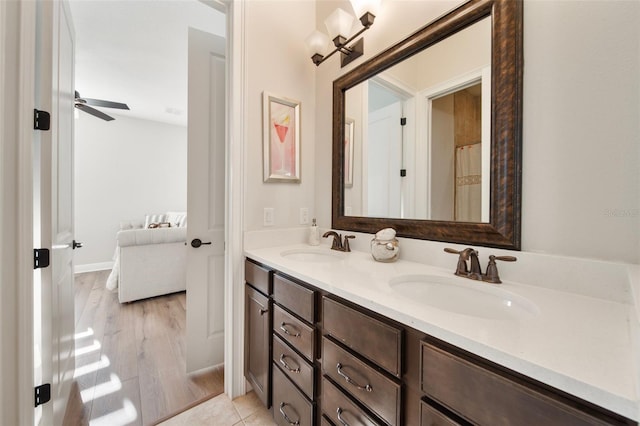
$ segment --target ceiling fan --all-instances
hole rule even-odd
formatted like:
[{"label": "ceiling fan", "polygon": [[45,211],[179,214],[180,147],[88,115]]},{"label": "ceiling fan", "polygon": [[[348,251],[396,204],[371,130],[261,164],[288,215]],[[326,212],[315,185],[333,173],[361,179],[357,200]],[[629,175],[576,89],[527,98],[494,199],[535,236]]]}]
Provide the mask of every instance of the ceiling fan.
[{"label": "ceiling fan", "polygon": [[92,106],[129,110],[129,107],[125,104],[111,101],[81,97],[78,91],[75,91],[75,100],[74,104],[76,108],[89,114],[104,120],[106,121],[110,121],[114,120],[114,118],[96,109],[91,107]]}]

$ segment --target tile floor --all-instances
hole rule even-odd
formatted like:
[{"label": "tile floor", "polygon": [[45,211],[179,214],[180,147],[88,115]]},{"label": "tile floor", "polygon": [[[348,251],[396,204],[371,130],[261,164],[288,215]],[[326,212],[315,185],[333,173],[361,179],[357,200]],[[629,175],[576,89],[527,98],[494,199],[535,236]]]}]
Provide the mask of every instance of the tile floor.
[{"label": "tile floor", "polygon": [[226,395],[222,394],[192,408],[159,424],[158,426],[198,426],[202,425],[231,426],[275,426],[270,413],[256,396],[254,392],[249,393],[232,401]]}]

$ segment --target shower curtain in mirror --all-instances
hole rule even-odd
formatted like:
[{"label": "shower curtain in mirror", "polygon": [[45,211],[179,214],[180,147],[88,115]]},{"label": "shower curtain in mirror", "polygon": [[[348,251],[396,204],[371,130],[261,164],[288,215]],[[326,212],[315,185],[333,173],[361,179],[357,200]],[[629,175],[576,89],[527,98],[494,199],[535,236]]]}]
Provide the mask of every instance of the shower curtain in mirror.
[{"label": "shower curtain in mirror", "polygon": [[456,168],[455,203],[455,220],[469,222],[481,222],[481,143],[467,145],[456,147]]}]

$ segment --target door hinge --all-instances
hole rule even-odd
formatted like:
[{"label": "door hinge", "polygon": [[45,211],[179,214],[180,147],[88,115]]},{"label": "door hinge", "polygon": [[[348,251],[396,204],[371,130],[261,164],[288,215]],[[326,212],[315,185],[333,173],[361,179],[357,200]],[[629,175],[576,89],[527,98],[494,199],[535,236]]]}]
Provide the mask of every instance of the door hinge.
[{"label": "door hinge", "polygon": [[34,269],[45,268],[49,266],[50,262],[50,253],[49,249],[44,248],[42,249],[34,249]]},{"label": "door hinge", "polygon": [[405,126],[407,121],[406,117],[402,117],[400,120],[400,122],[401,126]]},{"label": "door hinge", "polygon": [[47,383],[42,385],[35,387],[35,408],[50,401],[51,397],[51,385]]},{"label": "door hinge", "polygon": [[401,169],[400,172],[400,176],[402,177],[406,177],[406,169]]},{"label": "door hinge", "polygon": [[42,130],[46,131],[50,129],[50,115],[48,112],[34,109],[34,130]]}]

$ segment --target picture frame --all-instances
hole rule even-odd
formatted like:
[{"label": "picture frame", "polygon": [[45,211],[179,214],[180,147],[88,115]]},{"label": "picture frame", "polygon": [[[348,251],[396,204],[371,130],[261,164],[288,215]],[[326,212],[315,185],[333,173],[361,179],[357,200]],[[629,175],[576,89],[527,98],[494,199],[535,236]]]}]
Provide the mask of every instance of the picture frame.
[{"label": "picture frame", "polygon": [[345,118],[344,143],[344,187],[353,187],[353,167],[354,145],[354,133],[355,121],[350,118]]},{"label": "picture frame", "polygon": [[300,163],[300,134],[301,130],[300,115],[301,103],[299,101],[276,95],[265,91],[263,95],[263,166],[264,182],[280,182],[297,183],[301,182]]}]

